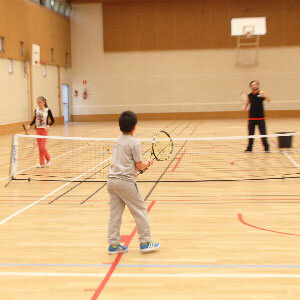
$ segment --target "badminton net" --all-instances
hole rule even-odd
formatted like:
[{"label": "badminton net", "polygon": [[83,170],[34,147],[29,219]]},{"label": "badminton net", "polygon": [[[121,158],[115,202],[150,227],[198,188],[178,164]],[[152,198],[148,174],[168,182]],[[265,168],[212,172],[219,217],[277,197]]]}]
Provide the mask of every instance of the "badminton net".
[{"label": "badminton net", "polygon": [[[153,182],[157,181],[166,182],[228,181],[291,178],[300,177],[300,133],[288,133],[263,136],[251,136],[254,140],[254,145],[252,153],[244,153],[248,142],[248,136],[217,137],[189,138],[172,138],[174,147],[171,157],[166,161],[156,162],[145,172],[137,177],[137,181]],[[116,138],[91,138],[24,135],[18,134],[13,137],[10,174],[12,179],[31,180],[41,180],[99,182],[103,182],[107,180],[113,148]],[[39,149],[38,144],[42,139],[46,139],[46,148],[51,158],[51,165],[38,169],[40,163],[39,158]],[[143,151],[143,159],[147,160],[151,155],[152,138],[140,139]],[[270,146],[270,153],[264,153],[260,137],[266,137]]]}]

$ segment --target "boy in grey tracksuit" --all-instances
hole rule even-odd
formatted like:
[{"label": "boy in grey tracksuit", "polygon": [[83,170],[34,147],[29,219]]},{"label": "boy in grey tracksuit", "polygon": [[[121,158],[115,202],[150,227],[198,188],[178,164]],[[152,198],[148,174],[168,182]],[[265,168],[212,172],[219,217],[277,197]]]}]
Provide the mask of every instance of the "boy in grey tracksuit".
[{"label": "boy in grey tracksuit", "polygon": [[126,205],[129,209],[136,222],[137,230],[139,235],[140,249],[142,253],[154,251],[159,247],[159,243],[155,243],[151,242],[151,236],[149,220],[146,205],[136,182],[137,173],[141,170],[145,170],[153,164],[153,160],[142,161],[142,153],[141,144],[139,140],[133,137],[137,123],[137,118],[136,114],[130,111],[124,111],[119,118],[119,124],[122,134],[118,139],[113,147],[111,163],[107,184],[107,188],[110,196],[110,215],[108,225],[108,242],[109,244],[108,253],[111,254],[123,253],[128,251],[128,247],[124,246],[120,244],[120,229],[122,221],[122,215]]}]

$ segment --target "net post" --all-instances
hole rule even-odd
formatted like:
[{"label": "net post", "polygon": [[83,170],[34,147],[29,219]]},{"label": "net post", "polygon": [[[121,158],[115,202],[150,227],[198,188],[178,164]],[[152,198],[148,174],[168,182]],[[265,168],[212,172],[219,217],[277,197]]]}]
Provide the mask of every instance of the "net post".
[{"label": "net post", "polygon": [[13,135],[12,139],[11,154],[10,170],[9,171],[11,177],[12,179],[17,172],[18,166],[18,153],[19,139],[19,135]]}]

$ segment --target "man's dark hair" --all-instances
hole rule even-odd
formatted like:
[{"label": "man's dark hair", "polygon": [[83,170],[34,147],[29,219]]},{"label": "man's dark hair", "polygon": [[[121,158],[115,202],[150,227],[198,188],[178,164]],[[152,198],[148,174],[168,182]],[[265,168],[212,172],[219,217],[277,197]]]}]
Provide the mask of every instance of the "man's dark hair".
[{"label": "man's dark hair", "polygon": [[252,80],[249,84],[249,86],[253,85],[251,84],[255,82],[258,84],[259,84],[259,81],[255,80]]},{"label": "man's dark hair", "polygon": [[125,111],[120,115],[119,119],[119,123],[120,129],[123,133],[128,133],[132,131],[134,127],[137,123],[137,117],[135,113],[131,111]]}]

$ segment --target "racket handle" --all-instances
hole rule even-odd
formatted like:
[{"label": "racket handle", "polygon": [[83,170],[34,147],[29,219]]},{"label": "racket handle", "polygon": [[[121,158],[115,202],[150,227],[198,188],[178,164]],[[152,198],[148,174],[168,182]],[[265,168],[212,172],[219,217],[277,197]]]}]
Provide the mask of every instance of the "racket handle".
[{"label": "racket handle", "polygon": [[141,174],[143,174],[145,170],[142,169],[138,172]]},{"label": "racket handle", "polygon": [[28,135],[28,131],[25,125],[23,123],[22,126],[24,130],[26,135]]}]

